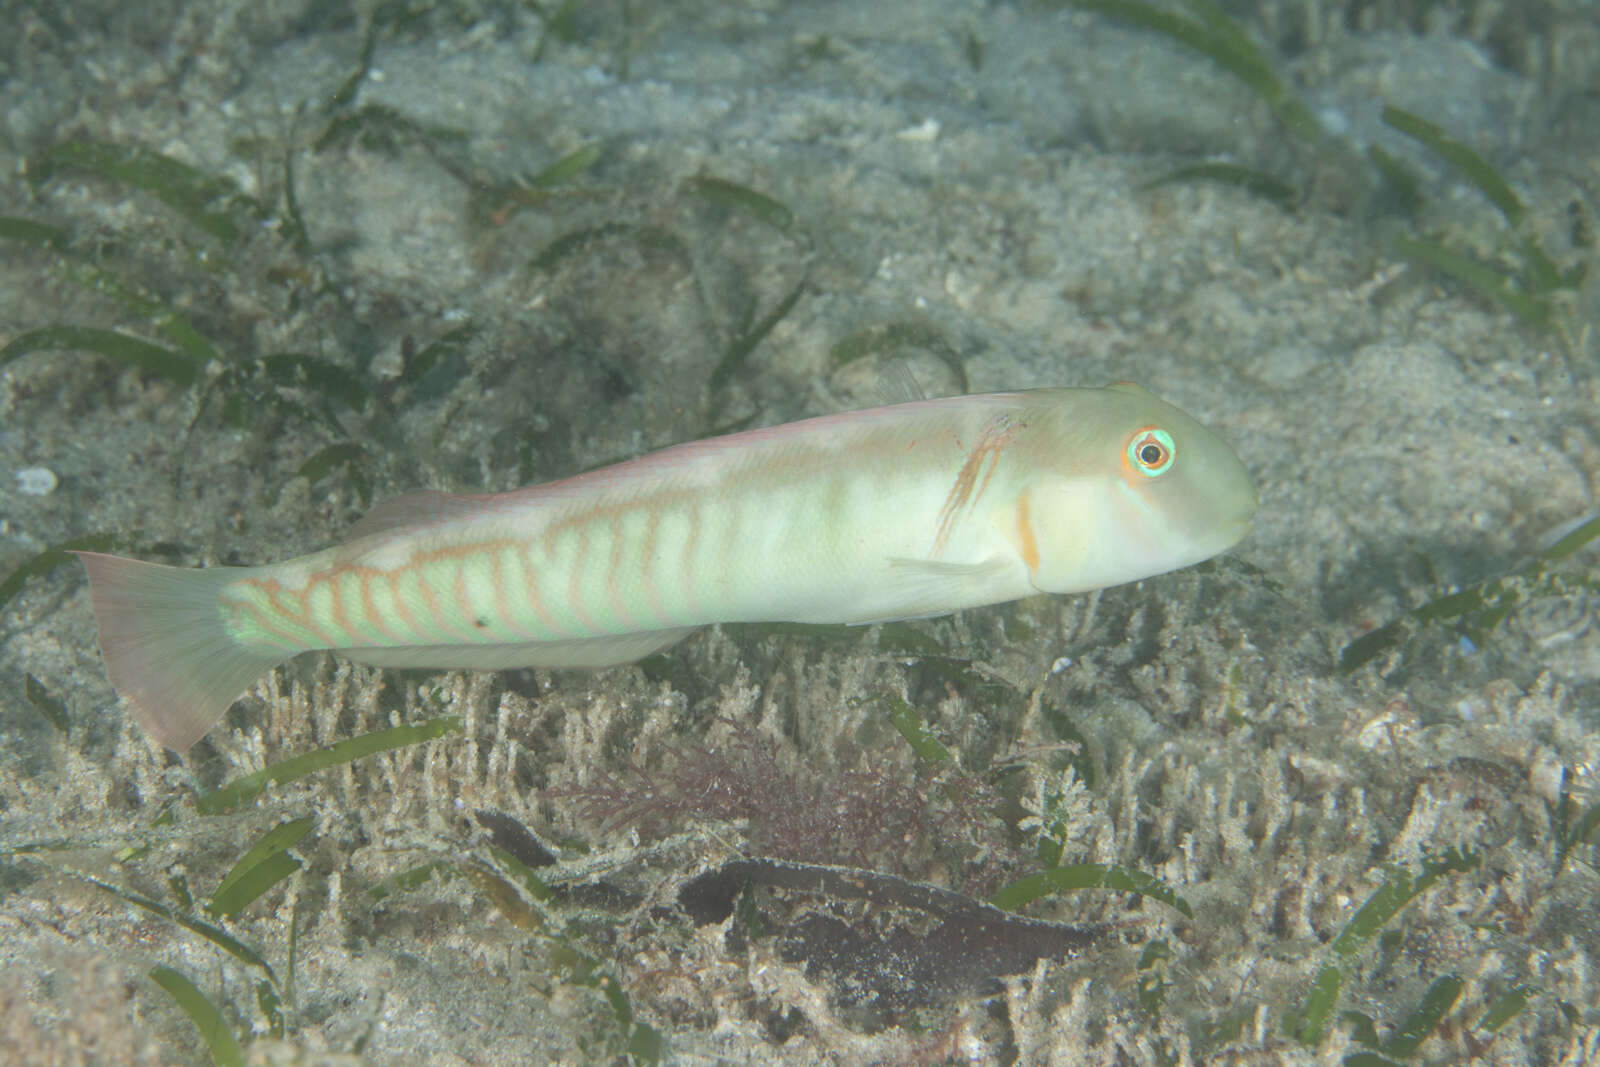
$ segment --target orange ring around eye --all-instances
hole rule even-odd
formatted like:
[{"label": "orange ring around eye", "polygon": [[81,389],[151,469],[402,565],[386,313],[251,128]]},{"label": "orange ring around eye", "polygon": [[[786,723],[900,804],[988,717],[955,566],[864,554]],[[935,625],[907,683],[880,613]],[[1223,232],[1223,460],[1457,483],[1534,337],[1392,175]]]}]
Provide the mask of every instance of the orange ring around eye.
[{"label": "orange ring around eye", "polygon": [[1125,451],[1124,458],[1131,469],[1146,477],[1159,477],[1170,469],[1176,457],[1176,445],[1170,434],[1157,426],[1147,426],[1135,432],[1131,437]]}]

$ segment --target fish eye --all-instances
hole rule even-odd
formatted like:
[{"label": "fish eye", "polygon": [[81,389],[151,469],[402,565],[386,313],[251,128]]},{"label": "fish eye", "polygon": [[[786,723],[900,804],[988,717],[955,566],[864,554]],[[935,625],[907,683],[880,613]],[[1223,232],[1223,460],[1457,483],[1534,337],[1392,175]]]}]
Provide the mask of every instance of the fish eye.
[{"label": "fish eye", "polygon": [[1170,434],[1158,427],[1150,426],[1136,431],[1130,440],[1126,450],[1126,457],[1131,467],[1146,477],[1158,477],[1170,469],[1176,457],[1175,444]]}]

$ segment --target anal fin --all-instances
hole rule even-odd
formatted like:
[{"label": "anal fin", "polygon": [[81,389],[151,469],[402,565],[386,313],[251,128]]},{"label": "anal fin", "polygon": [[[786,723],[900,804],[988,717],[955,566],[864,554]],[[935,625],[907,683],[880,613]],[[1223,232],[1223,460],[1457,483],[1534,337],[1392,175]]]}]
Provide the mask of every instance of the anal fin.
[{"label": "anal fin", "polygon": [[635,661],[674,644],[699,627],[685,627],[613,636],[555,641],[484,645],[422,645],[370,648],[334,649],[335,654],[369,665],[378,667],[494,670],[521,668],[564,668],[597,669]]}]

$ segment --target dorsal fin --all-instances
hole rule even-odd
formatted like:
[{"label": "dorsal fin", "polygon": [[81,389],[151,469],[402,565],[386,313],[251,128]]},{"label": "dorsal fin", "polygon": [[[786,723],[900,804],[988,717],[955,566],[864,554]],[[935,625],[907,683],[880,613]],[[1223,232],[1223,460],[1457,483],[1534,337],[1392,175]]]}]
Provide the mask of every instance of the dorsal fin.
[{"label": "dorsal fin", "polygon": [[377,535],[481,515],[486,509],[486,497],[454,494],[430,490],[406,494],[381,501],[362,517],[350,530],[346,540],[353,541]]},{"label": "dorsal fin", "polygon": [[880,369],[880,378],[871,390],[877,405],[888,405],[916,402],[929,399],[927,392],[918,378],[911,364],[904,357],[887,361]]}]

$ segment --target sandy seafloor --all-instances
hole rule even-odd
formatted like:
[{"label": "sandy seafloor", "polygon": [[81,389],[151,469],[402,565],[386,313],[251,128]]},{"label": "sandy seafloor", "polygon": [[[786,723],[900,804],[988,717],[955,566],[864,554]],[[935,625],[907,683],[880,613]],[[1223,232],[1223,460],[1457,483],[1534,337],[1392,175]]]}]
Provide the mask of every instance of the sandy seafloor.
[{"label": "sandy seafloor", "polygon": [[[708,630],[650,666],[593,673],[390,675],[310,657],[278,672],[183,759],[161,751],[124,718],[99,664],[85,580],[74,566],[32,579],[0,611],[0,1038],[7,1062],[205,1062],[193,1025],[146,975],[162,965],[188,976],[256,1055],[277,1062],[610,1063],[624,1054],[611,981],[672,1063],[1338,1063],[1363,1050],[1359,1012],[1386,1042],[1439,979],[1460,978],[1459,996],[1421,1046],[1387,1045],[1393,1062],[1600,1063],[1600,843],[1574,843],[1561,864],[1549,811],[1566,783],[1576,812],[1600,801],[1600,628],[1583,590],[1522,606],[1481,646],[1435,625],[1353,674],[1337,669],[1348,641],[1455,586],[1508,572],[1600,506],[1599,307],[1593,280],[1563,296],[1556,329],[1540,329],[1395,253],[1394,234],[1425,233],[1504,264],[1517,243],[1485,197],[1378,118],[1385,102],[1436,120],[1500,168],[1529,209],[1525,226],[1561,267],[1594,262],[1600,195],[1600,9],[1594,4],[1227,4],[1331,132],[1321,148],[1290,137],[1254,93],[1194,52],[1098,15],[1016,3],[577,3],[565,28],[516,3],[412,3],[379,24],[368,77],[331,118],[327,102],[358,65],[368,5],[271,3],[3,4],[3,212],[66,230],[66,251],[4,241],[0,342],[52,323],[113,328],[171,346],[170,333],[84,278],[97,268],[178,311],[219,349],[202,391],[80,351],[38,351],[0,367],[0,574],[67,539],[108,532],[130,553],[177,563],[265,562],[335,543],[374,496],[428,487],[480,492],[551,478],[715,431],[957,389],[952,352],[976,391],[1135,379],[1190,411],[1236,446],[1262,491],[1254,533],[1217,563],[1088,597],[1048,598],[911,624],[951,659],[906,652],[908,637]],[[733,919],[698,926],[673,905],[683,880],[743,855],[848,864],[976,895],[1032,872],[1041,797],[1060,824],[1062,862],[1115,864],[1163,879],[1194,912],[1109,888],[1066,893],[1029,906],[1029,916],[1092,929],[1086,947],[1054,958],[1042,934],[1001,973],[970,974],[918,947],[936,921],[906,908],[759,887]],[[37,181],[51,145],[72,140],[144,147],[228,179],[267,207],[227,246],[145,191],[70,167]],[[284,1002],[278,1042],[256,995],[263,973],[83,876],[192,914],[262,832],[309,817],[296,872],[223,925],[273,967]],[[196,795],[262,766],[367,731],[447,713],[462,731],[283,785],[231,815],[199,815]],[[607,884],[622,907],[581,891],[547,905],[545,931],[518,929],[490,900],[496,863],[480,812],[500,812],[561,849],[552,884]],[[1346,957],[1334,941],[1382,882],[1455,848],[1477,864],[1442,877]],[[1180,166],[1220,158],[1273,172],[1297,190],[1291,209],[1224,183],[1146,184]],[[1359,149],[1375,140],[1420,170],[1426,202],[1409,220],[1379,193]],[[341,404],[322,386],[250,370],[278,352],[309,353],[349,371],[371,397]],[[963,768],[922,768],[885,716],[891,694],[913,705]],[[1287,1032],[1320,969],[1336,963],[1343,986],[1320,1045]],[[591,144],[595,162],[563,185],[488,196]],[[376,105],[405,122],[317,148],[332,118]],[[384,879],[433,860],[461,873],[373,899]],[[788,312],[712,387],[722,357],[793,295]],[[311,482],[301,464],[342,441],[362,455]],[[68,711],[63,732],[24,698],[29,674]],[[283,203],[286,158],[310,248],[297,248]],[[1527,1006],[1496,1032],[1484,1013],[1521,985]],[[901,338],[839,365],[841,342]],[[1593,582],[1600,566],[1591,548],[1562,572]],[[712,177],[781,202],[786,219]]]}]

